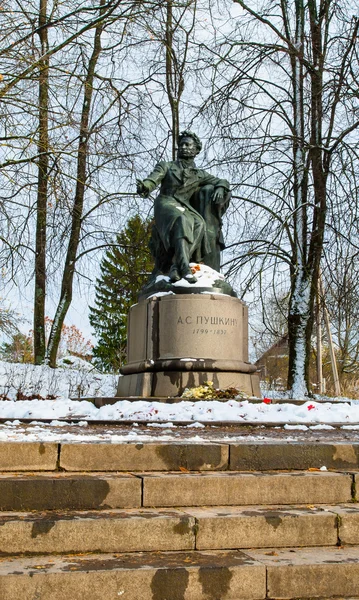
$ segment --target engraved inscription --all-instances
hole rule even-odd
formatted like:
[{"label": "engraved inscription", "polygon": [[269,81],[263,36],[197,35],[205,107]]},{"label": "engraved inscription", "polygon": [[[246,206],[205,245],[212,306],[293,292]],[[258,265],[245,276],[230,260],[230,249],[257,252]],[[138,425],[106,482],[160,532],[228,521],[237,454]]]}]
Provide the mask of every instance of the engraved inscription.
[{"label": "engraved inscription", "polygon": [[228,330],[222,327],[238,327],[238,319],[227,317],[209,316],[199,315],[195,317],[190,315],[184,316],[179,315],[177,321],[177,325],[199,325],[203,327],[195,327],[192,332],[194,334],[203,334],[226,335]]},{"label": "engraved inscription", "polygon": [[177,322],[177,324],[192,324],[192,317],[188,315],[189,316],[183,317],[179,316]]},{"label": "engraved inscription", "polygon": [[227,330],[225,329],[210,329],[196,328],[198,329],[193,329],[193,334],[210,334],[225,335],[227,334]]},{"label": "engraved inscription", "polygon": [[201,325],[212,325],[233,326],[237,326],[238,324],[238,319],[233,318],[219,317],[215,317],[197,316],[196,320],[196,324]]}]

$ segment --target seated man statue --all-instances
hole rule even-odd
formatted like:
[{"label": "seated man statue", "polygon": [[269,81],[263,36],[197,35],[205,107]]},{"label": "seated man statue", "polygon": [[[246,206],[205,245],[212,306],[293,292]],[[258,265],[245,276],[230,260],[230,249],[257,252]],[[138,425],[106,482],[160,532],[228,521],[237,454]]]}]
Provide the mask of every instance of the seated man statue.
[{"label": "seated man statue", "polygon": [[216,177],[196,167],[194,159],[203,146],[197,135],[189,131],[185,131],[180,134],[178,141],[178,157],[176,161],[158,163],[150,174],[143,180],[137,180],[137,193],[145,198],[160,184],[160,192],[155,201],[154,210],[155,223],[152,235],[152,250],[156,262],[155,271],[169,275],[171,281],[175,282],[183,278],[192,284],[197,281],[189,266],[190,262],[202,262],[218,271],[220,267],[220,250],[224,247],[221,231],[221,218],[228,206],[230,198],[229,185],[227,181]]}]

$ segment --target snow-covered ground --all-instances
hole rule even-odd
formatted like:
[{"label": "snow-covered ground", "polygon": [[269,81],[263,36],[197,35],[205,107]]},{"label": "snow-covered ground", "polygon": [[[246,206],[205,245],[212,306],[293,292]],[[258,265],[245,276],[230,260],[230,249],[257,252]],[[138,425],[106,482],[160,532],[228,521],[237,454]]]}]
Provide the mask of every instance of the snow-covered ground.
[{"label": "snow-covered ground", "polygon": [[[30,364],[23,364],[0,361],[0,398],[11,400],[31,399],[34,395],[43,399],[52,398],[61,400],[73,397],[112,397],[115,392],[118,377],[113,375],[102,375],[88,363],[75,357],[70,356],[59,361],[59,366],[56,370],[46,366],[37,366]],[[2,417],[0,408],[0,419]]]},{"label": "snow-covered ground", "polygon": [[299,406],[289,402],[281,404],[252,403],[248,400],[230,400],[222,402],[212,400],[200,401],[184,401],[174,404],[166,404],[154,401],[137,401],[119,400],[116,404],[104,406],[98,409],[89,401],[72,401],[67,398],[61,397],[54,400],[33,400],[0,402],[0,419],[29,419],[34,420],[45,419],[56,420],[69,418],[85,421],[123,421],[175,423],[220,423],[258,424],[305,425],[309,424],[321,426],[334,424],[359,425],[359,401],[335,402],[325,402],[309,401]]},{"label": "snow-covered ground", "polygon": [[[101,375],[87,364],[82,364],[76,361],[72,366],[67,363],[55,370],[45,366],[38,366],[0,362],[0,394],[4,400],[0,402],[0,420],[18,420],[25,419],[36,420],[47,419],[52,421],[52,425],[61,427],[60,419],[75,419],[85,424],[94,421],[116,422],[127,421],[157,423],[166,423],[167,429],[182,422],[204,424],[216,423],[261,424],[283,425],[288,429],[311,427],[321,428],[339,424],[348,428],[359,428],[359,401],[346,398],[316,398],[299,405],[292,404],[282,393],[282,403],[276,405],[270,400],[281,397],[279,393],[266,391],[262,402],[253,403],[249,400],[234,399],[223,402],[211,400],[186,400],[173,404],[166,404],[154,401],[136,401],[120,400],[114,404],[96,408],[90,401],[72,401],[71,397],[85,396],[90,397],[114,397],[117,377],[110,375]],[[43,399],[30,399],[38,395]]]}]

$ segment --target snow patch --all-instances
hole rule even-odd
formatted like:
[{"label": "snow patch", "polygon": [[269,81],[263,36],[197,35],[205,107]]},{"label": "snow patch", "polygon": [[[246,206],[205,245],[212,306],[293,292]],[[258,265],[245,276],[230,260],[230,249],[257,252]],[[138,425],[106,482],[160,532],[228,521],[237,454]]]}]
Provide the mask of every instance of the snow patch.
[{"label": "snow patch", "polygon": [[147,297],[149,298],[160,297],[170,295],[174,295],[174,292],[170,291],[158,291],[160,292],[156,292],[149,296]]},{"label": "snow patch", "polygon": [[214,287],[215,281],[219,279],[224,281],[224,276],[220,273],[210,267],[206,265],[194,263],[190,263],[191,268],[195,269],[194,275],[197,279],[197,282],[193,283],[190,283],[184,278],[173,284],[174,286],[181,287]]}]

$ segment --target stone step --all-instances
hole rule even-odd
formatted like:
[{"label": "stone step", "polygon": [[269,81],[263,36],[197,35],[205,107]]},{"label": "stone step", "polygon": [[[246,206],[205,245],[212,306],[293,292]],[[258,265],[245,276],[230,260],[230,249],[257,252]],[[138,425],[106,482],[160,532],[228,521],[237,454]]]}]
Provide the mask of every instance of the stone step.
[{"label": "stone step", "polygon": [[0,511],[36,511],[72,509],[77,510],[87,510],[113,508],[131,508],[140,507],[142,502],[142,479],[133,475],[121,473],[73,473],[54,472],[56,473],[28,472],[30,473],[0,473]]},{"label": "stone step", "polygon": [[43,556],[28,558],[3,558],[0,562],[0,596],[2,600],[79,600],[83,598],[87,600],[116,600],[120,597],[126,600],[248,600],[280,599],[345,598],[357,598],[359,586],[359,547],[337,547],[302,548],[298,549],[264,549],[241,551],[200,551],[89,555]]},{"label": "stone step", "polygon": [[219,472],[217,473],[145,473],[141,475],[143,479],[143,507],[205,506],[236,505],[266,505],[277,504],[282,505],[305,504],[334,504],[352,502],[353,478],[350,474],[325,472],[255,473]]},{"label": "stone step", "polygon": [[47,554],[52,553],[61,554],[95,552],[100,553],[146,551],[195,550],[195,518],[183,511],[160,509],[136,509],[116,510],[86,511],[54,511],[38,513],[0,513],[0,554]]},{"label": "stone step", "polygon": [[57,465],[59,449],[59,444],[48,442],[44,443],[38,442],[15,442],[7,441],[5,442],[0,442],[0,471],[48,471],[57,469]]},{"label": "stone step", "polygon": [[61,444],[59,456],[59,467],[67,471],[158,471],[179,470],[183,468],[196,471],[200,470],[211,471],[228,469],[229,463],[229,444],[209,443],[203,444],[182,442],[153,443],[125,443],[119,444],[105,443]]},{"label": "stone step", "polygon": [[355,493],[355,481],[358,476],[344,473],[318,472],[262,473],[228,472],[166,473],[67,473],[63,472],[49,473],[0,473],[0,511],[62,510],[66,509],[83,510],[123,508],[156,507],[243,505],[272,504],[284,505],[301,504],[334,504],[351,502]]},{"label": "stone step", "polygon": [[340,543],[359,545],[359,510],[353,505],[339,505],[335,507],[273,507],[261,506],[202,508],[188,507],[177,510],[157,509],[136,509],[86,512],[72,511],[55,511],[39,513],[0,513],[0,555],[31,554],[61,554],[94,552],[101,553],[124,552],[193,550],[238,549],[271,547],[334,546]]},{"label": "stone step", "polygon": [[225,470],[243,471],[302,470],[324,466],[328,469],[341,470],[359,469],[359,443],[344,443],[311,442],[307,441],[295,442],[266,440],[262,443],[245,441],[228,443],[204,442],[197,443],[184,440],[169,442],[120,443],[100,442],[96,443],[0,442],[0,471],[54,471],[63,470],[71,472],[114,471],[178,471],[182,469],[206,471]]},{"label": "stone step", "polygon": [[[92,403],[98,408],[108,405],[114,405],[121,400],[125,400],[129,402],[147,401],[152,402],[154,401],[154,397],[130,396],[127,398],[121,398],[117,396],[115,397],[71,397],[71,400],[80,402],[87,401]],[[273,398],[271,400],[271,404],[288,404],[298,406],[306,404],[309,399],[293,399]],[[185,399],[180,396],[164,396],[160,397],[156,397],[155,401],[167,404],[176,404],[184,401]],[[263,404],[263,398],[250,397],[247,400],[249,404]],[[191,401],[197,402],[202,400],[197,398],[192,398]],[[232,399],[233,402],[238,402],[239,405],[244,400],[238,400]],[[320,398],[315,400],[318,403],[325,403]],[[221,400],[226,401],[227,399]]]},{"label": "stone step", "polygon": [[285,549],[261,550],[249,550],[245,553],[256,561],[266,566],[267,578],[267,598],[286,599],[300,598],[302,599],[318,597],[323,598],[335,598],[340,599],[358,596],[359,584],[359,546],[354,547]]},{"label": "stone step", "polygon": [[0,564],[0,600],[83,600],[119,600],[196,600],[210,599],[233,600],[258,600],[266,598],[266,567],[239,551],[219,552],[150,553],[82,556],[76,555],[62,557],[52,556],[31,558],[1,559]]},{"label": "stone step", "polygon": [[206,442],[196,443],[184,442],[153,442],[120,444],[110,443],[84,444],[64,443],[59,446],[59,467],[67,471],[175,471],[182,469],[207,471],[222,470],[247,471],[284,470],[305,470],[311,468],[320,468],[324,466],[328,469],[359,469],[359,444],[343,443],[338,444],[305,442],[270,442],[212,443]]},{"label": "stone step", "polygon": [[351,542],[359,544],[359,510],[355,518],[352,508],[342,507],[340,520],[337,515],[336,507],[329,509],[321,506],[309,508],[305,507],[274,507],[262,506],[230,507],[191,508],[183,509],[196,519],[196,549],[200,550],[211,549],[241,549],[269,547],[335,546],[340,540],[340,525],[347,531],[352,531]]}]

